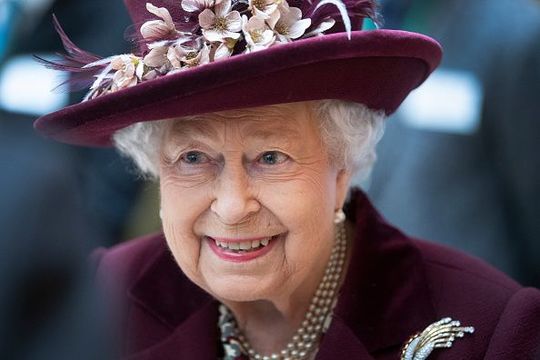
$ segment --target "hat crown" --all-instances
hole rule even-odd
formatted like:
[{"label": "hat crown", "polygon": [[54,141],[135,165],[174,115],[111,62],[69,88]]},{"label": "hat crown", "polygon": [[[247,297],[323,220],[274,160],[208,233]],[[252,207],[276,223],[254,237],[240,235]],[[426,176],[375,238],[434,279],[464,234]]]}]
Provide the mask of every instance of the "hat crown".
[{"label": "hat crown", "polygon": [[[361,103],[372,109],[392,113],[411,90],[419,85],[440,62],[441,48],[437,42],[423,35],[392,30],[358,31],[362,18],[375,16],[376,3],[372,0],[157,0],[152,3],[136,0],[124,0],[133,20],[132,33],[138,40],[139,52],[101,57],[78,48],[68,37],[54,16],[54,24],[67,51],[59,60],[37,59],[50,68],[70,72],[71,76],[67,83],[74,90],[90,89],[83,102],[44,116],[36,121],[35,128],[42,133],[61,141],[90,146],[111,146],[113,132],[135,123],[238,108],[321,99],[337,99]],[[186,31],[185,27],[194,25],[193,31]]]},{"label": "hat crown", "polygon": [[67,54],[59,61],[39,60],[51,68],[77,74],[69,83],[81,89],[88,85],[90,89],[83,101],[89,100],[151,80],[241,54],[252,53],[300,40],[346,31],[349,41],[353,31],[359,30],[365,17],[376,18],[377,3],[373,0],[154,0],[150,2],[143,0],[124,0],[133,21],[130,38],[139,46],[130,54],[115,55],[102,58],[78,48],[63,31],[58,21],[54,18],[56,28],[62,39]]},{"label": "hat crown", "polygon": [[[347,28],[344,24],[342,17],[347,16],[352,31],[361,30],[363,25],[364,18],[368,17],[377,22],[379,16],[377,13],[378,5],[375,0],[317,0],[313,1],[309,0],[274,0],[273,2],[277,4],[286,3],[292,7],[299,8],[302,13],[302,18],[312,18],[312,27],[322,20],[332,18],[336,23],[330,28],[324,31],[325,34],[346,32]],[[143,53],[147,51],[147,46],[139,30],[142,24],[146,22],[159,19],[147,10],[147,2],[159,8],[164,8],[168,10],[178,30],[189,32],[193,32],[199,30],[198,25],[198,16],[199,12],[192,13],[185,11],[182,7],[182,0],[123,0],[133,22],[132,37],[136,39],[138,44],[138,53]],[[246,9],[252,2],[248,0],[232,0],[233,9],[239,5],[243,5]],[[343,6],[342,10],[338,8],[339,4]],[[319,3],[326,3],[318,8]],[[207,0],[208,4],[213,1]],[[215,3],[221,0],[214,0]]]}]

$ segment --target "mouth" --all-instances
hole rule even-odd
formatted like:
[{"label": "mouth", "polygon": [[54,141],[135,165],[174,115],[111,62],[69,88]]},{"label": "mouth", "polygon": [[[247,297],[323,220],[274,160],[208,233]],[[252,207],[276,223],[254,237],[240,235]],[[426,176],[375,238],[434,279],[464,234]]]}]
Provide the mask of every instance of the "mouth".
[{"label": "mouth", "polygon": [[205,236],[212,250],[221,258],[228,261],[239,262],[248,261],[262,256],[269,252],[273,246],[282,235],[282,234],[271,236],[246,239],[236,239],[224,238]]}]

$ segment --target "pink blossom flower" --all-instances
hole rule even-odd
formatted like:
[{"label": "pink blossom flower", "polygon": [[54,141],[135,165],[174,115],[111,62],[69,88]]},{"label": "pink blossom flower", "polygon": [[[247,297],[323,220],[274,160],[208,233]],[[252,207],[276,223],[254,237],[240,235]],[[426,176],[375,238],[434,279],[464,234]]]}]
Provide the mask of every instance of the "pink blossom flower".
[{"label": "pink blossom flower", "polygon": [[182,59],[188,54],[188,50],[181,46],[182,45],[178,45],[176,46],[171,46],[169,47],[167,52],[166,57],[172,69],[180,69],[182,66]]},{"label": "pink blossom flower", "polygon": [[245,15],[241,18],[243,19],[243,26],[242,28],[247,45],[245,53],[253,52],[265,49],[272,45],[275,41],[276,38],[274,32],[269,28],[264,19],[256,16],[252,16],[249,21]]},{"label": "pink blossom flower", "polygon": [[286,0],[249,0],[248,10],[251,10],[253,15],[260,18],[265,19],[268,25],[272,28],[274,27],[280,16],[279,6],[282,4],[286,4]]},{"label": "pink blossom flower", "polygon": [[223,43],[214,43],[211,49],[210,56],[211,61],[217,61],[229,58],[231,56],[237,41],[238,40],[229,38],[225,39]]},{"label": "pink blossom flower", "polygon": [[301,10],[295,7],[290,7],[288,5],[279,7],[280,15],[279,19],[274,27],[274,31],[276,32],[277,38],[280,42],[289,42],[302,36],[311,24],[311,19],[301,19],[302,15]]},{"label": "pink blossom flower", "polygon": [[192,67],[208,63],[210,62],[210,49],[205,43],[200,51],[190,51],[182,58],[182,62],[184,62],[188,67]]},{"label": "pink blossom flower", "polygon": [[113,58],[111,62],[112,70],[116,70],[112,78],[113,82],[110,90],[115,91],[136,85],[142,78],[144,71],[144,64],[139,57],[131,55],[120,55]]},{"label": "pink blossom flower", "polygon": [[159,40],[168,38],[174,36],[177,32],[175,25],[169,12],[166,8],[159,8],[155,6],[148,2],[146,5],[147,10],[161,19],[162,20],[153,20],[145,22],[141,27],[140,31],[143,37],[148,40]]},{"label": "pink blossom flower", "polygon": [[214,7],[214,11],[207,9],[203,10],[199,15],[199,23],[202,29],[203,36],[210,42],[221,42],[227,38],[238,39],[240,36],[240,32],[242,28],[242,23],[240,13],[237,11],[230,11],[231,7],[231,0],[223,0]]},{"label": "pink blossom flower", "polygon": [[156,46],[151,48],[150,52],[144,57],[143,62],[149,67],[157,69],[161,72],[166,72],[170,67],[170,63],[167,56],[169,50],[169,46]]},{"label": "pink blossom flower", "polygon": [[[173,41],[165,41],[155,42],[148,45],[150,52],[145,56],[143,60],[146,66],[150,67],[162,74],[172,70],[178,69],[182,67],[181,61],[189,52],[195,51],[201,47],[202,43],[200,40],[189,37],[181,37]],[[185,44],[189,44],[193,46],[185,46]]]}]

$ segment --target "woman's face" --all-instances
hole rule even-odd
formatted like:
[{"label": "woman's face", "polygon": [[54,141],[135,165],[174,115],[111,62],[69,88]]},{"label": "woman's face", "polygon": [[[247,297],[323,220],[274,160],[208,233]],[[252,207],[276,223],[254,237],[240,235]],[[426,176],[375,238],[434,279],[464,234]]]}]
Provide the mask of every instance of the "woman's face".
[{"label": "woman's face", "polygon": [[349,174],[333,167],[329,162],[327,152],[321,141],[317,119],[312,118],[311,103],[294,103],[206,114],[191,120],[175,121],[168,129],[164,137],[160,167],[160,185],[163,229],[169,246],[179,266],[190,279],[218,299],[232,301],[249,301],[271,299],[277,296],[290,296],[320,279],[333,244],[334,211],[342,206],[348,186]]}]

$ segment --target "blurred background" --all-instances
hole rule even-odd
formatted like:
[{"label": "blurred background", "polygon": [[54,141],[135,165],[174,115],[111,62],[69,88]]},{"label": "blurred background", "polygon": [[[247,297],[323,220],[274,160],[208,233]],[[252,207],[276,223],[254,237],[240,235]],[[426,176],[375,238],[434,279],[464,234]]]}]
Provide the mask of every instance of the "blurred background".
[{"label": "blurred background", "polygon": [[105,349],[96,309],[99,304],[90,287],[91,274],[87,274],[88,254],[97,246],[111,246],[124,238],[123,233],[143,183],[130,173],[130,167],[110,149],[88,149],[59,144],[39,136],[33,131],[32,123],[40,115],[79,101],[83,94],[51,90],[66,79],[64,75],[47,70],[33,59],[34,54],[50,58],[63,49],[52,25],[52,13],[56,14],[65,29],[79,46],[92,52],[106,55],[127,52],[131,45],[123,40],[124,30],[131,23],[121,1],[91,0],[1,0],[0,6],[0,175],[0,359],[104,359]]},{"label": "blurred background", "polygon": [[[445,50],[443,64],[428,81],[411,95],[398,112],[388,122],[386,134],[379,147],[379,159],[371,178],[362,184],[385,217],[410,235],[450,245],[482,258],[526,285],[540,287],[540,155],[540,2],[530,0],[382,0],[381,7],[385,28],[410,30],[428,34],[441,42]],[[62,47],[53,28],[51,14],[55,13],[71,39],[82,48],[103,56],[128,52],[131,45],[123,39],[130,22],[121,0],[0,0],[0,354],[6,359],[105,359],[109,350],[98,316],[99,301],[90,289],[91,274],[87,272],[88,254],[97,246],[109,246],[139,235],[159,230],[157,187],[136,177],[132,167],[112,150],[79,148],[52,142],[34,133],[32,123],[38,116],[80,100],[84,94],[50,90],[64,80],[61,74],[52,73],[31,59],[34,54],[49,58]]]}]

